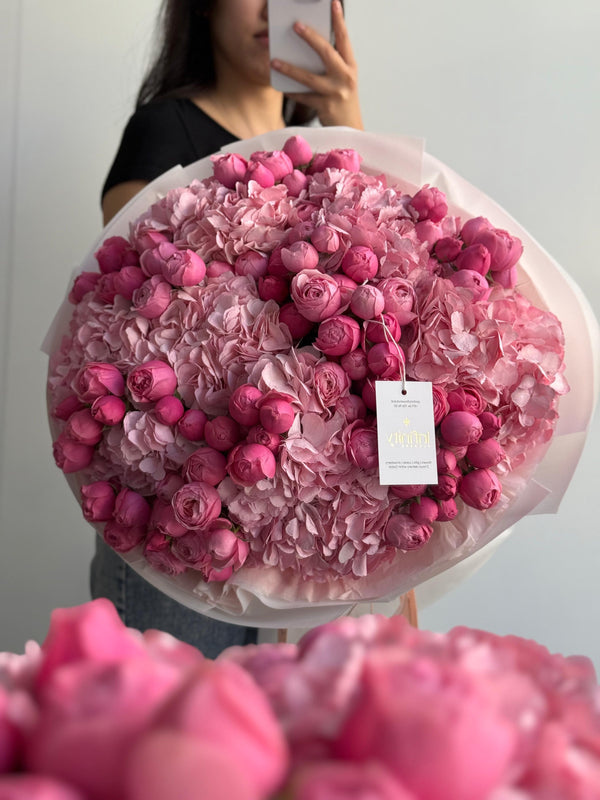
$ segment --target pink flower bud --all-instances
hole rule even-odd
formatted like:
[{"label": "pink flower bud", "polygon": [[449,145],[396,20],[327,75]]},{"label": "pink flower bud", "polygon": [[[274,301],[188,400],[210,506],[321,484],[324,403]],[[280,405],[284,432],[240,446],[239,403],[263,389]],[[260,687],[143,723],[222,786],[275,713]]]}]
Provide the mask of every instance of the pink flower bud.
[{"label": "pink flower bud", "polygon": [[164,233],[149,227],[145,223],[135,225],[132,235],[132,240],[137,250],[141,253],[155,248],[159,243],[168,241],[167,237]]},{"label": "pink flower bud", "polygon": [[356,421],[361,421],[365,419],[367,411],[366,405],[362,399],[353,393],[340,397],[335,405],[335,411],[343,414],[348,425]]},{"label": "pink flower bud", "polygon": [[154,415],[159,422],[166,425],[175,425],[181,418],[185,411],[183,404],[180,399],[172,395],[167,395],[160,398],[157,402],[154,408]]},{"label": "pink flower bud", "polygon": [[121,553],[128,552],[143,542],[147,530],[146,526],[133,526],[123,525],[113,520],[109,520],[105,525],[102,533],[102,537],[107,544],[117,552]]},{"label": "pink flower bud", "polygon": [[340,291],[341,299],[340,312],[346,310],[349,306],[353,295],[358,285],[356,282],[343,273],[336,273],[332,276],[337,283]]},{"label": "pink flower bud", "polygon": [[444,194],[439,189],[426,185],[413,196],[409,206],[415,213],[418,220],[429,220],[435,223],[439,222],[445,217],[448,212],[448,205]]},{"label": "pink flower bud", "polygon": [[90,465],[93,458],[95,450],[93,446],[86,445],[75,441],[61,434],[53,444],[53,454],[56,465],[66,474],[78,471]]},{"label": "pink flower bud", "polygon": [[152,360],[137,366],[131,370],[127,378],[127,387],[134,401],[140,403],[154,402],[165,396],[173,394],[177,387],[177,378],[172,367],[164,361]]},{"label": "pink flower bud", "polygon": [[166,310],[170,303],[172,290],[171,285],[164,280],[161,275],[154,275],[145,281],[140,288],[135,291],[132,298],[133,306],[139,315],[147,319],[154,319],[158,317]]},{"label": "pink flower bud", "polygon": [[318,399],[325,408],[333,407],[343,395],[347,394],[350,388],[350,380],[345,370],[339,364],[329,361],[325,361],[316,365],[314,373],[314,389]]},{"label": "pink flower bud", "polygon": [[200,447],[189,456],[183,467],[183,474],[188,482],[203,482],[216,487],[226,476],[226,459],[223,453],[210,447]]},{"label": "pink flower bud", "polygon": [[221,501],[215,488],[206,482],[194,482],[186,484],[173,495],[172,506],[176,519],[180,524],[189,529],[199,529],[206,528],[211,522],[219,517],[221,512]]},{"label": "pink flower bud", "polygon": [[90,408],[85,408],[72,414],[67,421],[65,429],[65,435],[71,439],[82,444],[92,446],[97,444],[101,440],[103,432],[103,424],[93,418]]},{"label": "pink flower bud", "polygon": [[287,432],[293,424],[295,416],[295,412],[294,408],[285,395],[273,392],[269,392],[260,399],[258,403],[259,415],[260,423],[267,432],[274,434],[281,434]]},{"label": "pink flower bud", "polygon": [[124,394],[125,382],[120,372],[114,365],[100,362],[89,362],[80,369],[72,385],[80,400],[86,403],[92,403],[97,397],[110,394],[120,396]]},{"label": "pink flower bud", "polygon": [[230,397],[228,408],[230,416],[237,422],[242,425],[249,427],[258,424],[259,418],[259,410],[257,404],[263,397],[263,393],[256,387],[250,384],[245,384],[235,389]]},{"label": "pink flower bud", "polygon": [[390,486],[390,491],[393,496],[403,500],[408,500],[423,495],[427,488],[425,484],[419,485],[407,485]]},{"label": "pink flower bud", "polygon": [[251,181],[255,181],[263,188],[271,188],[275,183],[275,178],[272,172],[263,164],[250,160],[244,177],[244,182],[248,183]]},{"label": "pink flower bud", "polygon": [[266,254],[251,250],[249,250],[239,256],[236,260],[234,266],[235,274],[251,277],[257,279],[267,274],[268,257]]},{"label": "pink flower bud", "polygon": [[513,267],[505,270],[493,272],[492,275],[494,281],[501,286],[508,289],[513,288],[516,286],[518,279],[518,273],[516,267]]},{"label": "pink flower bud", "polygon": [[365,403],[367,408],[372,411],[376,411],[377,406],[375,385],[374,381],[370,379],[366,379],[361,389],[361,397]]},{"label": "pink flower bud", "polygon": [[340,248],[340,238],[338,232],[330,226],[325,224],[322,224],[315,227],[311,235],[311,241],[315,248],[321,253],[333,254]]},{"label": "pink flower bud", "polygon": [[269,275],[286,278],[289,278],[289,272],[281,259],[281,252],[283,248],[283,245],[278,246],[270,253],[269,258],[267,271]]},{"label": "pink flower bud", "polygon": [[414,288],[411,282],[398,277],[391,277],[381,281],[378,286],[384,297],[384,311],[386,315],[390,314],[394,316],[400,325],[408,324],[416,317],[412,311],[415,299],[415,293]]},{"label": "pink flower bud", "polygon": [[389,338],[397,342],[401,337],[402,332],[401,327],[397,320],[396,316],[392,313],[384,313],[381,319],[372,321],[367,324],[365,336],[370,342],[377,343],[385,343],[389,341]]},{"label": "pink flower bud", "polygon": [[72,394],[65,398],[52,409],[52,416],[58,419],[65,421],[76,411],[83,409],[85,406],[76,395]]},{"label": "pink flower bud", "polygon": [[155,275],[161,276],[165,258],[165,252],[169,253],[175,252],[178,248],[170,242],[166,241],[160,244],[163,244],[162,256],[158,246],[143,252],[140,258],[140,266],[143,273],[149,278]]},{"label": "pink flower bud", "polygon": [[315,226],[311,219],[302,220],[287,230],[287,240],[285,244],[287,246],[299,241],[306,241],[310,238]]},{"label": "pink flower bud", "polygon": [[207,582],[227,580],[233,572],[238,570],[245,562],[249,553],[248,544],[239,538],[233,531],[225,527],[219,527],[210,530],[206,538],[206,559],[203,563],[201,570]]},{"label": "pink flower bud", "polygon": [[244,180],[248,164],[246,160],[240,155],[232,153],[226,154],[218,154],[211,157],[213,164],[213,172],[216,179],[222,184],[230,189],[234,189],[237,182]]},{"label": "pink flower bud", "polygon": [[385,529],[385,539],[392,546],[400,550],[405,551],[417,549],[425,545],[431,536],[433,529],[431,525],[417,522],[410,516],[406,514],[397,514],[390,517]]},{"label": "pink flower bud", "polygon": [[183,414],[177,423],[177,431],[186,439],[193,442],[200,441],[205,435],[205,429],[207,417],[205,413],[199,409],[188,409]]},{"label": "pink flower bud", "polygon": [[319,322],[334,315],[339,309],[341,304],[341,296],[339,287],[335,279],[328,275],[312,269],[306,269],[295,275],[291,284],[291,297],[299,312],[307,319],[313,322]]},{"label": "pink flower bud", "polygon": [[367,353],[367,358],[369,369],[378,377],[384,379],[400,376],[404,373],[404,354],[399,345],[386,342],[373,345]]},{"label": "pink flower bud", "polygon": [[173,472],[167,472],[165,476],[156,486],[156,494],[159,499],[166,502],[170,502],[174,494],[186,483],[179,473]]},{"label": "pink flower bud", "polygon": [[420,524],[430,525],[437,520],[439,512],[439,507],[437,502],[433,499],[424,495],[418,500],[412,502],[408,508],[409,513],[413,520]]},{"label": "pink flower bud", "polygon": [[330,357],[342,356],[355,350],[359,345],[361,333],[359,323],[354,319],[344,315],[340,315],[325,320],[320,323],[314,347]]},{"label": "pink flower bud", "polygon": [[293,273],[299,273],[303,270],[313,270],[318,265],[319,255],[315,247],[307,241],[299,240],[281,249],[281,259],[287,270]]},{"label": "pink flower bud", "polygon": [[151,511],[148,501],[138,493],[128,488],[124,488],[116,496],[113,518],[118,524],[129,527],[144,526],[148,523]]},{"label": "pink flower bud", "polygon": [[206,276],[209,278],[216,278],[224,274],[229,273],[233,273],[233,266],[227,262],[214,260],[208,264],[206,268]]},{"label": "pink flower bud", "polygon": [[476,469],[464,475],[460,483],[459,490],[459,494],[462,500],[468,505],[477,509],[486,510],[495,505],[500,499],[502,491],[502,487],[495,473],[488,469]]},{"label": "pink flower bud", "polygon": [[280,305],[286,302],[289,298],[289,282],[283,277],[272,275],[267,275],[258,279],[258,293],[260,298],[265,301],[274,300]]},{"label": "pink flower bud", "polygon": [[474,387],[468,386],[464,386],[450,391],[447,396],[450,411],[468,411],[477,416],[483,412],[487,404],[479,390]]},{"label": "pink flower bud", "polygon": [[209,446],[221,452],[225,452],[231,449],[240,441],[241,435],[239,425],[230,416],[218,416],[207,422],[204,431],[204,438]]},{"label": "pink flower bud", "polygon": [[458,271],[465,269],[471,270],[485,276],[490,268],[491,259],[489,251],[482,245],[477,243],[468,246],[460,252],[455,261],[455,265]]},{"label": "pink flower bud", "polygon": [[242,486],[254,486],[258,481],[273,478],[276,471],[276,462],[273,452],[265,446],[258,444],[240,444],[230,452],[227,462],[227,470],[232,480]]},{"label": "pink flower bud", "polygon": [[164,251],[164,262],[162,266],[162,275],[167,282],[176,287],[187,287],[200,284],[206,274],[206,266],[204,261],[197,253],[190,249],[181,250],[176,247],[173,251],[173,246],[168,243],[163,243],[158,246],[159,253],[162,257]]},{"label": "pink flower bud", "polygon": [[361,380],[367,376],[369,372],[366,353],[362,348],[358,348],[342,356],[340,363],[343,368],[347,373],[351,380]]},{"label": "pink flower bud", "polygon": [[455,455],[452,451],[442,448],[437,451],[436,459],[438,474],[456,474],[457,470],[457,459]]},{"label": "pink flower bud", "polygon": [[104,425],[113,426],[122,421],[126,411],[126,405],[122,399],[113,395],[105,395],[94,400],[91,407],[91,413],[93,418],[98,422]]},{"label": "pink flower bud", "polygon": [[359,171],[361,162],[361,157],[358,152],[352,149],[341,149],[334,149],[322,154],[316,154],[308,170],[311,174],[322,171],[327,168],[334,169],[341,169],[353,172]]},{"label": "pink flower bud", "polygon": [[293,171],[294,167],[292,160],[286,152],[281,150],[275,150],[273,151],[257,151],[251,154],[249,164],[258,163],[268,168],[273,175],[276,182],[281,181],[285,176]]},{"label": "pink flower bud", "polygon": [[454,261],[462,249],[462,242],[457,238],[450,236],[444,236],[436,241],[434,249],[434,254],[439,261],[443,263],[448,263]]},{"label": "pink flower bud", "polygon": [[439,507],[437,521],[440,522],[452,521],[458,514],[458,508],[454,498],[450,498],[445,500],[438,500]]},{"label": "pink flower bud", "polygon": [[139,257],[137,253],[126,239],[120,236],[113,236],[104,241],[98,251],[94,254],[99,266],[101,272],[106,273],[117,272],[124,266],[134,266],[138,264]]},{"label": "pink flower bud", "polygon": [[415,225],[415,233],[419,241],[426,244],[431,251],[437,241],[442,237],[443,233],[441,226],[429,219],[418,221]]},{"label": "pink flower bud", "polygon": [[80,302],[85,296],[89,292],[94,290],[101,276],[100,273],[96,272],[84,271],[75,278],[74,283],[69,294],[68,298],[71,303],[76,304]]},{"label": "pink flower bud", "polygon": [[178,521],[176,517],[170,502],[157,499],[153,505],[148,527],[149,531],[158,533],[164,536],[168,536],[178,538],[185,535],[189,530]]},{"label": "pink flower bud", "polygon": [[139,267],[130,266],[128,267],[123,267],[119,272],[115,273],[114,282],[115,293],[122,296],[128,300],[132,300],[134,292],[142,286],[146,279],[143,272]]},{"label": "pink flower bud", "polygon": [[115,492],[111,484],[105,481],[99,481],[92,483],[81,486],[82,507],[83,517],[90,522],[105,521],[112,519],[114,510],[116,497]]},{"label": "pink flower bud", "polygon": [[502,424],[500,418],[491,412],[484,411],[483,413],[479,414],[479,419],[482,425],[482,433],[481,438],[482,440],[494,437],[496,436],[500,429]]},{"label": "pink flower bud", "polygon": [[449,278],[455,286],[468,289],[472,292],[474,301],[487,300],[491,292],[491,287],[485,276],[471,269],[461,269],[461,270],[450,274]]},{"label": "pink flower bud", "polygon": [[346,450],[349,460],[357,466],[363,469],[375,469],[378,465],[378,456],[377,433],[376,428],[366,426],[366,425],[356,422],[349,426],[344,433],[346,442]]},{"label": "pink flower bud", "polygon": [[432,394],[434,414],[434,424],[437,426],[450,410],[450,409],[445,390],[440,386],[436,384],[432,384]]},{"label": "pink flower bud", "polygon": [[440,425],[440,431],[445,440],[451,445],[462,446],[471,444],[479,440],[483,430],[482,425],[476,415],[466,411],[452,411],[442,421]]},{"label": "pink flower bud", "polygon": [[113,272],[101,275],[96,286],[96,297],[103,303],[110,306],[114,301],[116,296],[115,279],[116,273]]},{"label": "pink flower bud", "polygon": [[305,138],[299,135],[288,138],[284,144],[283,150],[290,159],[294,167],[296,167],[308,164],[312,158],[312,151],[311,147]]},{"label": "pink flower bud", "polygon": [[461,230],[461,237],[466,245],[470,245],[477,240],[478,235],[484,231],[488,230],[492,227],[490,222],[485,217],[476,217],[466,221]]},{"label": "pink flower bud", "polygon": [[312,331],[313,327],[313,323],[301,314],[294,303],[287,303],[280,308],[279,317],[280,323],[286,325],[290,332],[291,337],[296,341],[302,338]]},{"label": "pink flower bud", "polygon": [[276,454],[281,444],[282,440],[281,436],[267,431],[265,429],[262,425],[255,425],[250,429],[246,438],[246,442],[249,444],[262,444]]},{"label": "pink flower bud", "polygon": [[349,248],[342,260],[341,265],[342,271],[350,278],[358,283],[374,278],[377,274],[379,266],[377,256],[371,248],[361,245],[357,245]]},{"label": "pink flower bud", "polygon": [[466,457],[470,464],[477,468],[488,468],[496,466],[501,461],[505,458],[505,453],[503,448],[497,440],[493,438],[488,438],[468,446]]},{"label": "pink flower bud", "polygon": [[293,197],[299,197],[308,185],[309,179],[304,173],[296,169],[283,177],[282,182],[286,187],[289,195]]},{"label": "pink flower bud", "polygon": [[446,500],[455,497],[457,493],[460,477],[460,471],[458,470],[438,475],[438,480],[437,484],[430,486],[430,492],[437,500]]},{"label": "pink flower bud", "polygon": [[472,238],[472,244],[476,243],[484,246],[489,252],[491,261],[490,266],[491,271],[495,273],[512,269],[517,263],[523,252],[523,246],[521,241],[516,237],[511,236],[507,231],[495,228],[491,226],[488,228],[481,228]]},{"label": "pink flower bud", "polygon": [[380,290],[374,286],[370,285],[359,285],[354,291],[351,299],[350,308],[352,312],[358,317],[364,320],[371,320],[377,318],[383,313],[385,304],[384,296]]}]

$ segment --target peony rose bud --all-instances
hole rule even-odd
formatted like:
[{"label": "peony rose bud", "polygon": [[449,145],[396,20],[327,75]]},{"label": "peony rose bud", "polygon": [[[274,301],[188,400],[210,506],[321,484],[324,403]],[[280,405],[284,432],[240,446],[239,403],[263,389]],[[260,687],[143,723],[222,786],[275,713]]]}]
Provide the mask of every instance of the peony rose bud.
[{"label": "peony rose bud", "polygon": [[412,197],[409,207],[413,210],[416,215],[418,220],[429,220],[435,223],[439,222],[445,217],[448,212],[448,205],[444,194],[439,189],[425,185]]},{"label": "peony rose bud", "polygon": [[159,499],[166,502],[170,502],[174,494],[184,485],[185,481],[178,472],[167,472],[162,480],[157,483],[156,488],[156,494]]},{"label": "peony rose bud", "polygon": [[436,458],[438,474],[439,475],[447,473],[450,474],[456,474],[457,468],[457,459],[455,455],[452,451],[442,448],[437,451]]},{"label": "peony rose bud", "polygon": [[436,384],[432,384],[432,392],[434,415],[434,425],[437,426],[450,410],[450,409],[445,390],[440,386]]},{"label": "peony rose bud", "polygon": [[311,237],[311,241],[315,248],[321,253],[331,254],[336,252],[340,246],[340,238],[338,232],[330,226],[325,224],[321,224],[316,226],[312,232]]},{"label": "peony rose bud", "polygon": [[119,271],[124,266],[136,266],[138,263],[138,255],[127,240],[120,236],[113,236],[104,241],[98,251],[94,254],[99,266],[101,272],[106,274]]},{"label": "peony rose bud", "polygon": [[417,522],[410,516],[406,514],[397,514],[390,517],[385,529],[385,539],[392,546],[400,550],[405,551],[417,549],[425,545],[431,536],[433,529],[431,525]]},{"label": "peony rose bud", "polygon": [[367,352],[367,360],[369,368],[377,377],[384,379],[389,379],[393,377],[399,376],[404,373],[404,354],[400,345],[385,342],[372,345],[374,346]]},{"label": "peony rose bud", "polygon": [[146,279],[145,275],[139,267],[130,266],[128,267],[123,267],[119,272],[115,273],[114,282],[115,293],[122,296],[131,302],[134,292],[142,286]]},{"label": "peony rose bud", "polygon": [[332,276],[337,283],[340,291],[341,299],[340,312],[345,311],[349,306],[353,295],[358,285],[356,282],[343,273],[336,273]]},{"label": "peony rose bud", "polygon": [[231,449],[240,441],[241,435],[239,425],[230,416],[218,416],[207,422],[204,431],[204,438],[209,446],[221,452],[225,452]]},{"label": "peony rose bud", "polygon": [[106,523],[102,532],[102,538],[111,548],[120,553],[129,552],[135,547],[142,543],[146,535],[147,530],[146,526],[133,526],[123,525],[113,520],[111,520]]},{"label": "peony rose bud", "polygon": [[487,510],[496,504],[500,499],[502,491],[502,487],[495,473],[488,469],[476,469],[464,475],[460,483],[459,490],[459,494],[461,498],[467,505],[480,510]]},{"label": "peony rose bud", "polygon": [[167,395],[160,398],[157,402],[154,408],[154,415],[159,422],[166,425],[174,425],[180,420],[184,413],[185,409],[181,400],[173,395]]},{"label": "peony rose bud", "polygon": [[455,261],[455,265],[458,271],[465,269],[471,270],[485,276],[490,268],[491,259],[489,251],[482,245],[477,243],[468,246],[460,252]]},{"label": "peony rose bud", "polygon": [[101,275],[96,286],[96,297],[104,304],[109,305],[113,303],[116,296],[115,279],[116,273],[113,272]]},{"label": "peony rose bud", "polygon": [[364,379],[368,375],[369,371],[366,352],[360,347],[341,357],[340,364],[347,373],[350,379],[355,381]]},{"label": "peony rose bud", "polygon": [[445,440],[451,445],[463,446],[471,444],[479,440],[483,430],[482,425],[476,415],[466,411],[452,411],[442,421],[440,425],[440,431]]},{"label": "peony rose bud", "polygon": [[479,414],[479,419],[482,425],[483,431],[481,437],[482,440],[488,439],[496,436],[500,429],[502,424],[500,418],[491,412],[484,411],[483,413]]},{"label": "peony rose bud", "polygon": [[518,279],[518,273],[516,267],[512,267],[512,268],[505,270],[493,272],[492,275],[494,281],[501,286],[508,289],[513,288],[516,286]]},{"label": "peony rose bud", "polygon": [[173,251],[170,243],[166,243],[158,245],[158,250],[161,256],[164,250],[164,262],[162,266],[162,275],[167,282],[176,287],[188,287],[200,284],[206,274],[206,266],[204,261],[197,253],[190,249],[181,250],[177,248]]},{"label": "peony rose bud", "polygon": [[339,310],[341,303],[341,296],[339,287],[334,278],[317,270],[307,269],[296,274],[292,280],[291,287],[291,297],[298,311],[307,319],[313,322],[319,322],[334,315]]},{"label": "peony rose bud", "polygon": [[153,505],[148,527],[149,531],[153,533],[157,532],[162,535],[177,538],[184,536],[189,530],[177,520],[170,501],[164,501],[157,498]]},{"label": "peony rose bud", "polygon": [[190,409],[185,411],[177,423],[177,431],[186,439],[193,442],[200,441],[205,434],[205,429],[207,417],[205,413],[199,409]]},{"label": "peony rose bud", "polygon": [[80,400],[86,403],[92,403],[97,397],[111,394],[119,396],[124,395],[125,383],[123,377],[120,372],[114,365],[100,362],[89,362],[80,369],[73,383],[73,387]]},{"label": "peony rose bud", "polygon": [[146,526],[150,517],[151,509],[147,500],[138,493],[128,488],[123,488],[116,496],[113,518],[119,524],[128,527]]},{"label": "peony rose bud", "polygon": [[177,387],[177,378],[172,367],[164,361],[152,360],[137,366],[131,370],[127,378],[127,387],[134,401],[138,403],[145,403],[154,402],[165,396],[172,395]]},{"label": "peony rose bud", "polygon": [[292,172],[295,166],[287,153],[283,150],[275,150],[273,151],[257,151],[251,154],[249,163],[258,163],[263,165],[268,168],[273,175],[276,182],[281,181],[284,176]]},{"label": "peony rose bud", "polygon": [[462,249],[462,242],[457,238],[450,236],[443,236],[435,242],[434,253],[435,257],[442,263],[446,263],[453,262],[461,251]]},{"label": "peony rose bud", "polygon": [[233,273],[233,266],[227,262],[214,260],[208,264],[206,268],[206,276],[209,278],[216,278],[224,274],[229,273]]},{"label": "peony rose bud", "polygon": [[53,454],[56,465],[66,474],[75,472],[89,466],[93,458],[95,450],[93,446],[86,445],[75,441],[66,437],[63,432],[53,444]]},{"label": "peony rose bud", "polygon": [[391,277],[381,281],[378,286],[384,297],[384,308],[385,316],[392,315],[396,318],[400,326],[410,322],[416,317],[412,310],[415,300],[415,293],[414,288],[411,282],[398,277]]},{"label": "peony rose bud", "polygon": [[486,402],[483,398],[481,393],[478,389],[468,386],[464,386],[450,391],[447,396],[450,411],[468,411],[477,416],[482,413],[486,406]]},{"label": "peony rose bud", "polygon": [[461,474],[457,468],[454,472],[450,471],[444,474],[439,474],[437,484],[430,486],[430,492],[437,500],[446,500],[455,497],[457,493]]},{"label": "peony rose bud", "polygon": [[364,246],[358,245],[349,248],[342,259],[341,268],[344,273],[353,280],[360,284],[364,281],[374,278],[377,274],[379,266],[377,256],[371,248]]},{"label": "peony rose bud", "polygon": [[427,488],[426,484],[418,485],[407,485],[390,486],[390,491],[393,496],[403,500],[408,500],[423,495]]},{"label": "peony rose bud", "polygon": [[365,403],[367,408],[372,411],[376,411],[377,407],[375,383],[374,381],[368,378],[365,381],[361,389],[361,397]]},{"label": "peony rose bud", "polygon": [[262,425],[255,425],[249,430],[245,441],[249,444],[260,444],[265,446],[273,452],[276,453],[281,445],[282,439],[279,435],[266,431]]},{"label": "peony rose bud", "polygon": [[135,224],[132,233],[132,240],[136,249],[141,253],[153,249],[162,242],[168,241],[167,237],[164,233],[147,226],[152,223],[142,223]]},{"label": "peony rose bud", "polygon": [[431,251],[438,240],[442,237],[443,233],[441,226],[428,219],[417,222],[415,225],[415,234],[420,242],[426,244],[429,250]]},{"label": "peony rose bud", "polygon": [[347,170],[351,172],[356,172],[360,170],[361,158],[360,154],[353,149],[347,148],[332,149],[324,154],[324,168],[338,169]]},{"label": "peony rose bud", "polygon": [[87,293],[94,290],[102,274],[96,272],[84,271],[76,277],[68,297],[69,301],[74,304],[80,303]]},{"label": "peony rose bud", "polygon": [[230,189],[234,189],[237,182],[244,180],[248,164],[246,160],[241,156],[233,153],[227,154],[219,154],[211,156],[211,160],[213,164],[213,172],[216,179],[222,184]]},{"label": "peony rose bud", "polygon": [[307,241],[310,237],[314,229],[314,223],[309,219],[307,220],[303,220],[287,230],[287,240],[285,246],[289,246],[294,243],[300,241]]},{"label": "peony rose bud", "polygon": [[274,478],[276,470],[276,462],[273,452],[265,446],[258,444],[240,444],[230,452],[227,462],[227,470],[232,480],[239,485],[249,487],[254,485],[261,480]]},{"label": "peony rose bud", "polygon": [[158,317],[166,310],[170,303],[171,297],[171,285],[164,280],[161,275],[154,275],[145,281],[140,288],[135,291],[132,298],[133,306],[139,315],[147,319],[154,319]]},{"label": "peony rose bud", "polygon": [[408,508],[409,513],[413,520],[420,524],[430,525],[437,520],[439,512],[439,507],[437,502],[432,498],[424,496],[418,500],[411,502]]},{"label": "peony rose bud", "polygon": [[289,300],[289,282],[283,277],[272,275],[267,275],[258,279],[258,293],[260,298],[265,301],[274,300],[280,305]]},{"label": "peony rose bud", "polygon": [[120,398],[113,395],[105,395],[94,400],[91,407],[91,413],[93,418],[98,422],[104,425],[113,426],[121,422],[126,412],[126,406],[124,401]]},{"label": "peony rose bud", "polygon": [[478,468],[490,468],[495,466],[505,458],[505,452],[503,448],[497,440],[493,438],[487,438],[476,443],[469,445],[466,455],[467,459],[472,466]]},{"label": "peony rose bud", "polygon": [[189,529],[199,529],[206,528],[211,522],[219,517],[221,512],[221,501],[215,488],[206,482],[193,482],[186,484],[174,494],[171,503],[176,518],[179,523]]},{"label": "peony rose bud", "polygon": [[335,411],[342,413],[345,418],[348,425],[356,421],[361,421],[365,419],[367,411],[366,405],[362,399],[354,394],[349,394],[339,398],[335,406]]},{"label": "peony rose bud", "polygon": [[245,384],[235,389],[230,397],[228,408],[230,416],[237,422],[242,425],[249,427],[257,424],[259,420],[259,410],[257,404],[263,397],[263,393],[256,387],[250,384]]},{"label": "peony rose bud", "polygon": [[466,221],[462,227],[460,235],[466,245],[469,245],[476,241],[479,234],[484,231],[488,230],[492,227],[490,222],[485,217],[476,217]]},{"label": "peony rose bud", "polygon": [[296,169],[283,177],[282,182],[286,187],[289,195],[293,197],[299,197],[308,185],[309,181],[308,177],[302,172]]},{"label": "peony rose bud", "polygon": [[81,486],[82,510],[84,518],[90,522],[107,521],[111,519],[114,511],[116,495],[114,490],[110,483],[105,481],[99,481]]},{"label": "peony rose bud", "polygon": [[76,395],[72,394],[65,398],[52,409],[52,416],[65,422],[75,411],[82,410],[85,406]]},{"label": "peony rose bud", "polygon": [[453,520],[458,514],[458,508],[454,498],[450,498],[445,500],[438,500],[438,507],[439,505],[437,521],[444,522]]},{"label": "peony rose bud", "polygon": [[82,444],[92,446],[98,444],[102,438],[103,430],[103,424],[93,418],[90,408],[85,408],[72,414],[67,421],[65,429],[65,435],[71,439]]},{"label": "peony rose bud", "polygon": [[264,164],[250,160],[248,164],[244,178],[244,182],[248,183],[251,181],[255,181],[263,188],[271,188],[275,183],[275,178],[273,174]]},{"label": "peony rose bud", "polygon": [[312,150],[310,145],[304,137],[297,135],[288,138],[284,144],[283,151],[290,159],[294,167],[296,167],[308,164],[312,158]]},{"label": "peony rose bud", "polygon": [[251,250],[239,255],[234,264],[234,268],[235,274],[245,276],[251,277],[255,279],[265,276],[267,272],[268,258],[266,254]]},{"label": "peony rose bud", "polygon": [[300,313],[294,303],[288,303],[280,308],[279,319],[280,323],[288,327],[291,337],[296,341],[302,338],[312,331],[313,327],[313,323]]},{"label": "peony rose bud", "polygon": [[143,252],[140,258],[140,266],[143,273],[149,278],[155,275],[162,276],[162,272],[165,258],[173,252],[179,250],[176,246],[170,242],[166,241],[161,243],[162,247],[160,251],[158,246]]},{"label": "peony rose bud", "polygon": [[155,531],[145,539],[143,554],[145,558],[152,568],[165,574],[171,576],[176,576],[185,572],[188,566],[181,562],[174,553],[171,548],[171,544],[167,537],[157,531]]},{"label": "peony rose bud", "polygon": [[517,263],[523,252],[523,246],[521,241],[516,237],[511,236],[507,231],[495,228],[491,226],[488,228],[481,228],[472,238],[472,244],[476,243],[485,247],[489,252],[491,261],[490,268],[492,272],[503,272],[512,269]]},{"label": "peony rose bud", "polygon": [[339,315],[325,320],[319,324],[317,337],[313,346],[329,357],[342,356],[355,350],[359,346],[361,332],[358,322],[349,316]]},{"label": "peony rose bud", "polygon": [[318,265],[319,257],[318,252],[314,246],[308,242],[303,240],[299,240],[281,248],[281,258],[282,262],[288,271],[294,273],[299,273],[303,270],[313,270]]},{"label": "peony rose bud", "polygon": [[281,250],[283,249],[283,245],[279,245],[269,254],[269,258],[267,271],[269,275],[286,278],[289,278],[289,273],[282,260],[281,259]]},{"label": "peony rose bud", "polygon": [[373,320],[367,324],[365,335],[370,342],[377,343],[387,343],[390,338],[394,341],[399,341],[402,333],[400,325],[394,313],[383,313],[381,320]]},{"label": "peony rose bud", "polygon": [[459,271],[451,273],[449,277],[454,286],[469,289],[472,293],[474,302],[487,300],[491,292],[491,287],[485,276],[471,269],[463,269]]},{"label": "peony rose bud", "polygon": [[287,396],[276,392],[269,392],[260,399],[257,404],[259,412],[260,423],[267,432],[274,434],[281,434],[287,432],[293,424],[295,416],[295,411]]},{"label": "peony rose bud", "polygon": [[183,474],[188,482],[202,482],[207,483],[213,486],[217,486],[226,476],[226,459],[223,453],[210,447],[200,447],[191,454],[186,461],[183,468]]},{"label": "peony rose bud", "polygon": [[366,320],[371,320],[380,316],[384,310],[385,302],[383,294],[377,287],[370,285],[360,285],[354,291],[351,299],[350,306],[351,312],[361,319]]},{"label": "peony rose bud", "polygon": [[325,408],[333,407],[343,395],[347,394],[350,388],[350,380],[345,370],[338,364],[334,362],[327,361],[316,364],[313,382],[315,391],[318,399]]},{"label": "peony rose bud", "polygon": [[378,465],[378,456],[377,429],[357,422],[347,428],[345,432],[346,450],[349,460],[357,466],[363,469],[375,469]]}]

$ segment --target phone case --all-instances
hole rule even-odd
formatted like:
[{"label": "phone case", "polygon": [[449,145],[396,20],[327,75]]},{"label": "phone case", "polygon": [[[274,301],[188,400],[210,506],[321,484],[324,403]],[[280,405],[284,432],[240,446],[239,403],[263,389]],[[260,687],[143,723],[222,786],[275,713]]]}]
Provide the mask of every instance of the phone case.
[{"label": "phone case", "polygon": [[[293,29],[293,24],[299,21],[315,29],[328,40],[331,38],[331,0],[269,0],[268,5],[270,58],[282,60],[316,73],[324,73],[324,66],[319,56]],[[271,86],[283,92],[310,92],[308,87],[274,70],[271,70]]]}]

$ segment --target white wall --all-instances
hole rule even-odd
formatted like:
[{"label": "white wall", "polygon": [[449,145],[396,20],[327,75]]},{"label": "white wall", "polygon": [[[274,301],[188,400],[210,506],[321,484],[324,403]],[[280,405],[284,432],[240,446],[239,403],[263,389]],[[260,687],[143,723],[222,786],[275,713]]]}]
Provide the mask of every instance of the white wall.
[{"label": "white wall", "polygon": [[[44,397],[46,361],[38,346],[66,289],[69,275],[100,231],[99,190],[134,98],[158,0],[79,2],[75,0],[4,0],[1,53],[0,202],[0,316],[0,448],[0,649],[21,649],[26,638],[43,638],[51,608],[85,601],[92,536],[51,456]],[[552,0],[507,0],[500,6],[475,0],[429,4],[408,0],[346,0],[348,19],[360,67],[365,126],[373,131],[406,133],[426,137],[428,149],[498,201],[521,222],[576,279],[600,316],[600,272],[597,268],[600,93],[600,4],[580,0],[565,4]],[[574,480],[557,515],[527,518],[482,571],[421,615],[421,626],[442,630],[460,623],[535,638],[557,652],[589,654],[600,668],[600,642],[596,636],[599,606],[596,573],[600,558],[600,528],[595,503],[599,487],[600,426],[597,420]]]}]

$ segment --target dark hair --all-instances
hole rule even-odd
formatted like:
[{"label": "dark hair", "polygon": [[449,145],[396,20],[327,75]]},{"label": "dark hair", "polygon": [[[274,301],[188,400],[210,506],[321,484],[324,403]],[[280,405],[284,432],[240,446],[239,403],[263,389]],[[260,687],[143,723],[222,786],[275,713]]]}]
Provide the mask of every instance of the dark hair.
[{"label": "dark hair", "polygon": [[[136,107],[166,96],[188,96],[196,91],[214,86],[216,78],[214,64],[210,20],[213,11],[218,0],[163,0],[157,21],[157,40],[154,58],[144,78],[137,96]],[[284,98],[283,118],[287,124],[298,125],[306,124],[315,118],[316,114],[313,109]]]}]

